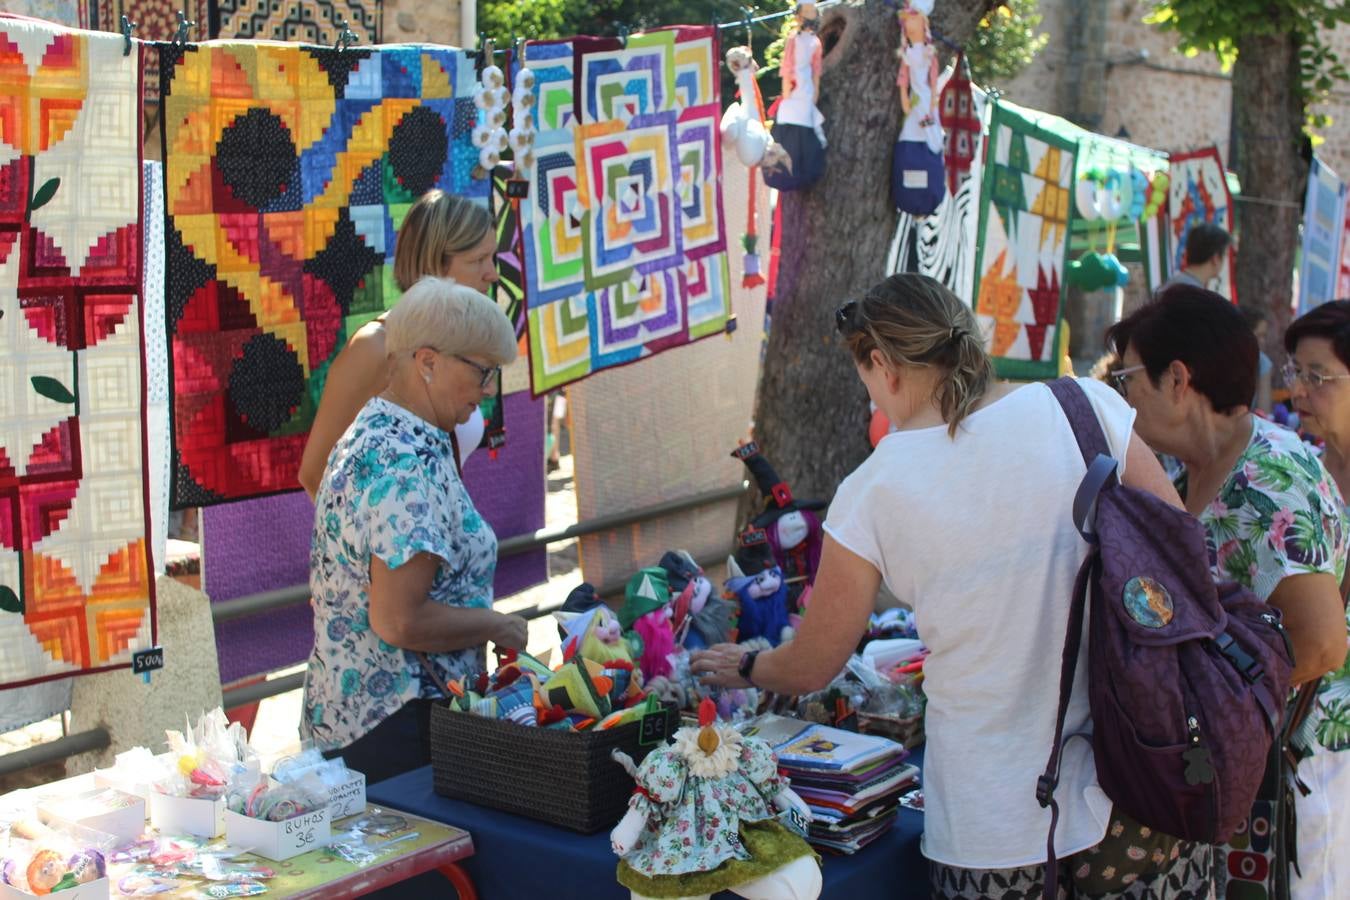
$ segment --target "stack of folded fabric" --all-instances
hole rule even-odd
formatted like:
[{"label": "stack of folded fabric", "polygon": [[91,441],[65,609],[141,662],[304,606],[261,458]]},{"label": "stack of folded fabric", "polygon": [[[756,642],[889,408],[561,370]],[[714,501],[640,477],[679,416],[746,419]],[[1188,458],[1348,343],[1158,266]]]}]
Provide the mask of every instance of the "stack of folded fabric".
[{"label": "stack of folded fabric", "polygon": [[819,849],[847,854],[854,853],[884,833],[894,822],[900,796],[916,785],[920,770],[905,761],[909,753],[900,744],[880,736],[859,734],[817,724],[798,723],[802,727],[775,746],[780,768],[791,779],[792,787],[810,807],[814,817],[807,840]]}]

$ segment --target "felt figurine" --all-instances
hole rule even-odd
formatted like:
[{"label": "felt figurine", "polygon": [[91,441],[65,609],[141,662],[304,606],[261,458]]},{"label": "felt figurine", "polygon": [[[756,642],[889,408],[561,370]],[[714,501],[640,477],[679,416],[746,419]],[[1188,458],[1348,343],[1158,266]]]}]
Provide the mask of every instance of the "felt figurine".
[{"label": "felt figurine", "polygon": [[669,675],[671,671],[670,657],[676,650],[673,627],[671,623],[673,612],[670,605],[670,593],[666,571],[658,566],[640,569],[628,582],[625,589],[625,603],[619,612],[619,621],[625,631],[633,631],[642,641],[638,660],[644,681],[663,675]]},{"label": "felt figurine", "polygon": [[823,886],[818,859],[800,833],[810,821],[810,810],[778,772],[776,758],[765,740],[741,736],[734,728],[717,722],[712,702],[706,699],[699,707],[699,726],[679,729],[672,745],[653,750],[638,768],[624,753],[613,754],[637,781],[626,815],[610,834],[612,850],[621,857],[616,878],[637,899],[658,897],[705,898],[725,889],[741,896],[766,900],[815,900]]},{"label": "felt figurine", "polygon": [[900,61],[897,79],[904,118],[893,156],[892,189],[894,203],[899,210],[916,215],[929,215],[937,209],[946,193],[943,171],[943,133],[937,107],[938,57],[932,42],[928,19],[933,10],[934,0],[907,0],[899,14],[902,36],[898,53]]},{"label": "felt figurine", "polygon": [[737,46],[727,51],[726,62],[736,81],[740,100],[732,104],[723,115],[720,126],[724,147],[734,150],[741,162],[750,169],[747,180],[747,227],[743,239],[743,287],[751,289],[765,284],[758,252],[757,213],[757,195],[758,181],[755,170],[759,166],[765,171],[791,173],[791,160],[784,148],[774,142],[767,128],[763,102],[756,76],[757,67],[751,47]]},{"label": "felt figurine", "polygon": [[617,615],[606,606],[600,605],[572,620],[569,624],[563,642],[563,660],[569,660],[575,655],[604,664],[614,661],[633,663],[628,646],[622,638],[622,629]]},{"label": "felt figurine", "polygon": [[770,464],[760,453],[754,441],[740,445],[732,455],[741,460],[751,472],[764,499],[764,510],[750,522],[754,528],[763,529],[773,557],[788,582],[789,598],[794,612],[803,589],[813,581],[819,563],[823,541],[823,530],[816,512],[826,506],[823,502],[812,500],[798,500]]},{"label": "felt figurine", "polygon": [[714,592],[710,581],[686,551],[668,551],[661,558],[660,565],[667,573],[670,588],[675,597],[673,601],[674,614],[672,620],[679,644],[688,650],[701,649],[730,640],[734,622],[734,611],[729,604]]},{"label": "felt figurine", "polygon": [[725,583],[724,596],[737,602],[739,607],[738,640],[761,637],[769,641],[773,647],[794,636],[789,621],[788,586],[781,569],[776,565],[753,575],[732,576]]},{"label": "felt figurine", "polygon": [[579,615],[589,611],[602,604],[594,586],[587,582],[583,582],[569,593],[562,607],[554,611],[553,615],[558,624],[559,638],[565,638],[568,624]]},{"label": "felt figurine", "polygon": [[795,24],[786,40],[780,65],[783,94],[775,107],[772,137],[785,151],[791,162],[790,171],[763,169],[765,183],[779,190],[800,190],[811,186],[824,174],[826,137],[822,127],[824,118],[817,106],[817,93],[822,71],[822,44],[816,33],[820,23],[819,11],[815,2],[798,2],[795,8]]}]

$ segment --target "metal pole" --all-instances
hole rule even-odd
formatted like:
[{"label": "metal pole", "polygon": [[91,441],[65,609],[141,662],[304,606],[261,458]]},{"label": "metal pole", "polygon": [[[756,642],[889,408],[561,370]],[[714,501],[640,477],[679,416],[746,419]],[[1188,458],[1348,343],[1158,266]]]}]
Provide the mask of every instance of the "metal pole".
[{"label": "metal pole", "polygon": [[69,735],[52,741],[0,756],[0,778],[34,767],[57,762],[78,754],[105,749],[111,744],[110,734],[102,727]]},{"label": "metal pole", "polygon": [[246,685],[223,692],[222,705],[224,709],[231,709],[249,704],[303,687],[304,672],[295,672],[282,677]]}]

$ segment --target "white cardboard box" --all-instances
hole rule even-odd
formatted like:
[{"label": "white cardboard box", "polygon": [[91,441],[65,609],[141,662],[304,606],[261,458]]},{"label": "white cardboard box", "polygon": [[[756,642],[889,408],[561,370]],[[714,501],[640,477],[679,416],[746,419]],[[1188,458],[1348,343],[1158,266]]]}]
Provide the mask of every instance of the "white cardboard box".
[{"label": "white cardboard box", "polygon": [[[142,797],[149,804],[151,795],[154,791],[151,783],[147,781],[138,782],[129,777],[123,777],[121,770],[113,767],[106,769],[98,769],[93,772],[94,785],[98,787],[109,787]],[[158,755],[156,759],[165,760],[172,759],[174,755],[170,752]]]},{"label": "white cardboard box", "polygon": [[224,815],[226,808],[224,800],[213,800],[179,797],[153,792],[150,799],[150,817],[152,826],[162,834],[172,835],[177,834],[204,837],[217,837],[224,833]]},{"label": "white cardboard box", "polygon": [[[364,773],[348,770],[349,779],[343,783],[328,788],[331,814],[330,819],[334,821],[364,812],[366,807],[366,779]],[[272,778],[272,784],[279,784],[276,779]]]},{"label": "white cardboard box", "polygon": [[255,819],[227,810],[225,814],[225,834],[230,845],[274,861],[283,861],[331,843],[331,807],[326,807],[279,822]]},{"label": "white cardboard box", "polygon": [[40,801],[37,806],[38,819],[45,824],[72,824],[113,835],[122,844],[135,842],[145,830],[146,818],[146,803],[141,797],[110,788],[96,790],[70,796],[54,797]]},{"label": "white cardboard box", "polygon": [[[110,900],[110,880],[107,876],[69,889],[65,889],[49,896],[56,896],[64,900]],[[10,885],[0,882],[0,900],[32,900],[36,895],[18,889]]]}]

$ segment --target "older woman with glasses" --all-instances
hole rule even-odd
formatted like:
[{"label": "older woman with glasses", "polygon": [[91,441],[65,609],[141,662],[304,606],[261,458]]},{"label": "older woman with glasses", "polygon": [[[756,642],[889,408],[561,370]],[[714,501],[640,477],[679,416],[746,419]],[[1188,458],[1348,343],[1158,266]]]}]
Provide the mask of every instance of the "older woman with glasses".
[{"label": "older woman with glasses", "polygon": [[[1087,548],[1069,514],[1085,468],[1073,431],[1047,386],[997,383],[974,315],[966,304],[931,277],[894,275],[836,313],[835,325],[869,397],[898,429],[880,440],[871,456],[840,485],[831,505],[810,609],[793,641],[756,654],[725,643],[691,656],[691,667],[709,683],[799,694],[822,688],[841,670],[867,626],[881,582],[913,608],[930,654],[925,665],[927,751],[923,851],[930,861],[931,895],[941,898],[1006,898],[1038,896],[1045,881],[1050,813],[1035,800],[1035,787],[1054,737],[1061,656],[1046,640],[1059,640],[1067,628],[1069,595]],[[1209,849],[1152,833],[1116,814],[1098,784],[1088,742],[1070,741],[1065,747],[1056,877],[1078,895],[1111,896],[1172,886],[1171,898],[1209,897]],[[1080,380],[1127,483],[1181,505],[1149,447],[1132,434],[1133,413],[1117,394],[1099,382]],[[1065,723],[1066,734],[1091,727],[1086,690],[1075,690]]]},{"label": "older woman with glasses", "polygon": [[497,543],[491,527],[478,515],[459,475],[454,428],[468,419],[494,381],[499,366],[516,357],[516,336],[506,316],[484,295],[447,279],[425,277],[410,288],[384,322],[384,340],[392,369],[386,388],[365,404],[336,444],[318,487],[311,564],[315,640],[306,675],[301,733],[330,755],[341,755],[371,783],[429,763],[429,708],[448,680],[483,671],[488,641],[501,648],[522,649],[528,636],[525,620],[491,610]]},{"label": "older woman with glasses", "polygon": [[[1317,685],[1307,723],[1300,736],[1301,749],[1310,755],[1299,764],[1298,775],[1311,792],[1300,798],[1297,839],[1299,870],[1291,880],[1292,897],[1350,897],[1350,655]],[[1300,413],[1305,428],[1326,442],[1322,460],[1344,497],[1350,494],[1350,301],[1342,300],[1323,304],[1292,323],[1283,338],[1289,358],[1282,371],[1295,409]],[[1350,586],[1342,583],[1343,594]]]},{"label": "older woman with glasses", "polygon": [[[1250,413],[1258,366],[1258,343],[1242,314],[1224,298],[1202,288],[1177,285],[1108,330],[1108,343],[1121,357],[1121,366],[1111,374],[1137,414],[1136,429],[1154,449],[1178,458],[1184,466],[1175,482],[1187,508],[1206,527],[1213,578],[1238,582],[1281,611],[1295,655],[1294,683],[1312,683],[1345,664],[1348,632],[1339,586],[1346,568],[1347,540],[1340,492],[1315,452],[1292,432]],[[1219,849],[1214,864],[1219,896],[1237,896],[1244,889],[1263,892],[1284,879],[1272,848],[1263,864],[1244,865],[1260,852],[1244,833],[1241,843]],[[1313,888],[1306,896],[1350,896],[1350,887],[1323,852],[1305,846],[1300,832],[1297,858],[1302,871],[1320,885],[1326,872],[1337,878],[1334,889]],[[1311,380],[1345,371],[1345,365],[1315,351],[1326,349],[1314,339],[1294,365]],[[1299,796],[1295,805],[1301,833],[1304,818],[1317,819],[1319,802]],[[1300,385],[1295,393],[1305,401],[1312,394]],[[1331,799],[1344,807],[1348,796]],[[1230,854],[1240,865],[1227,865]],[[1254,879],[1262,884],[1235,884]]]}]

